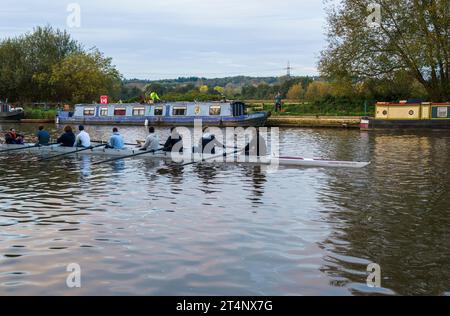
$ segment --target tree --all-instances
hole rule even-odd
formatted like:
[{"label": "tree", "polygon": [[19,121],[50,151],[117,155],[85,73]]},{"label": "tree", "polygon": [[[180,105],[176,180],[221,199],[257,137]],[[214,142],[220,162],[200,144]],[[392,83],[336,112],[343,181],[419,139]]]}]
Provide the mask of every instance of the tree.
[{"label": "tree", "polygon": [[215,92],[221,95],[223,95],[225,90],[223,87],[219,86],[215,86],[214,89]]},{"label": "tree", "polygon": [[[442,101],[450,98],[450,81],[449,74],[450,52],[450,17],[448,0],[342,0],[340,6],[333,6],[329,8],[328,22],[328,36],[329,46],[322,54],[319,66],[320,72],[325,76],[338,79],[342,77],[364,79],[370,78],[385,79],[392,79],[392,75],[398,71],[405,71],[423,85],[433,101]],[[377,4],[381,9],[381,18],[376,25],[370,26],[368,22],[369,10],[369,5]]]},{"label": "tree", "polygon": [[25,64],[25,56],[20,41],[16,39],[10,39],[3,41],[0,45],[0,97],[5,99],[16,100],[29,91],[31,81],[31,77],[28,75],[29,71]]},{"label": "tree", "polygon": [[55,99],[53,88],[50,83],[51,72],[54,65],[60,62],[69,55],[82,52],[82,47],[78,42],[72,39],[66,31],[55,30],[49,26],[44,27],[36,27],[31,34],[27,34],[21,39],[23,48],[26,55],[26,66],[31,77],[33,86],[31,87],[34,99],[46,100]]},{"label": "tree", "polygon": [[207,94],[209,90],[208,86],[206,85],[201,85],[199,88],[200,93],[205,94]]},{"label": "tree", "polygon": [[63,100],[70,100],[74,102],[85,102],[89,103],[98,100],[99,96],[103,94],[108,94],[113,97],[118,95],[120,88],[120,74],[112,64],[110,58],[105,58],[99,51],[94,51],[90,53],[79,53],[73,54],[67,57],[61,62],[53,66],[49,83],[53,85],[59,98]]},{"label": "tree", "polygon": [[322,99],[331,94],[331,87],[328,83],[320,81],[315,81],[308,85],[308,87],[305,96],[306,99],[310,101],[317,101]]},{"label": "tree", "polygon": [[293,100],[298,100],[302,99],[304,94],[304,90],[301,84],[294,84],[289,90],[287,94],[287,98]]},{"label": "tree", "polygon": [[159,83],[149,83],[151,84],[147,84],[144,89],[146,97],[149,97],[152,92],[156,92],[159,96],[163,95],[166,91],[167,90],[166,87]]}]

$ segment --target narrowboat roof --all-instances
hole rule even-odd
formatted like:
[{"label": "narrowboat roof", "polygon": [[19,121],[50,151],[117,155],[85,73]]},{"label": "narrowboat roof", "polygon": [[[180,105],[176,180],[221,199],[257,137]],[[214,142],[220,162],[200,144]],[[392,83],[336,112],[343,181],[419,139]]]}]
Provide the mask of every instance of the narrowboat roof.
[{"label": "narrowboat roof", "polygon": [[204,106],[217,105],[229,105],[235,103],[244,103],[240,101],[229,101],[225,102],[221,101],[197,102],[193,101],[174,101],[176,102],[172,102],[150,103],[152,104],[144,103],[114,103],[102,104],[98,103],[88,104],[75,104],[75,106],[79,107],[83,106],[84,107],[103,106],[107,107],[108,106],[141,106],[139,107],[146,106],[152,106],[175,105],[187,105],[185,106],[194,105]]}]

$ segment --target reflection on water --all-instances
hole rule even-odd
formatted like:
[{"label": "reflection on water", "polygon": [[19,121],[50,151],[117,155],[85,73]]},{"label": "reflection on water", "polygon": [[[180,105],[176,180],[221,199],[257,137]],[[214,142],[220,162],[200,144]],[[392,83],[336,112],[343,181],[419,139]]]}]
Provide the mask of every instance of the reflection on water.
[{"label": "reflection on water", "polygon": [[[96,166],[91,164],[104,158],[81,155],[41,162],[31,155],[17,153],[0,156],[0,294],[131,294],[228,295],[369,294],[448,294],[450,290],[450,253],[449,152],[450,135],[443,132],[362,132],[351,130],[284,129],[280,132],[282,154],[348,160],[372,160],[370,167],[359,170],[337,169],[282,169],[272,174],[254,166],[209,164],[170,168],[168,162],[141,159],[123,160]],[[67,266],[71,263],[78,263],[82,270],[82,288],[70,289],[66,287]],[[366,286],[367,264],[380,263],[382,273],[381,290]],[[128,142],[145,138],[145,127],[126,127],[121,130]],[[107,139],[111,127],[91,127],[87,129],[98,139]],[[19,129],[31,134],[35,126],[23,125]],[[169,130],[158,130],[164,139]],[[51,127],[54,136],[61,132]],[[10,127],[2,123],[0,130]]]}]

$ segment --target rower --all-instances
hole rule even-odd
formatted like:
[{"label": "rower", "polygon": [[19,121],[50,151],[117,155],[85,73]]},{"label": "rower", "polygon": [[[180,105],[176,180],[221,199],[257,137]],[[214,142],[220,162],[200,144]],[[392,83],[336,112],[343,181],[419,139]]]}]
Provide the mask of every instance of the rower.
[{"label": "rower", "polygon": [[114,127],[113,130],[113,135],[111,136],[109,144],[106,145],[105,148],[122,150],[123,148],[124,150],[124,141],[123,136],[119,133],[118,128]]},{"label": "rower", "polygon": [[22,145],[24,144],[24,140],[23,135],[17,134],[15,130],[16,129],[11,128],[9,132],[7,132],[5,136],[5,140],[6,144],[18,144]]},{"label": "rower", "polygon": [[74,147],[75,142],[76,138],[75,134],[74,134],[71,126],[65,126],[64,130],[64,134],[61,135],[57,140],[57,144],[59,144],[63,147]]},{"label": "rower", "polygon": [[155,134],[155,128],[153,127],[149,127],[149,135],[148,135],[144,144],[140,150],[145,151],[154,151],[158,150],[160,145],[159,143],[159,139],[158,135]]},{"label": "rower", "polygon": [[39,145],[48,146],[50,141],[50,135],[45,129],[44,131],[44,126],[39,126],[38,131],[36,135],[37,139],[37,144]]},{"label": "rower", "polygon": [[201,149],[201,153],[206,154],[214,154],[216,153],[215,148],[216,145],[221,147],[226,148],[225,146],[218,141],[217,140],[214,135],[208,132],[208,128],[207,126],[203,128],[203,134],[199,144],[199,148]]},{"label": "rower", "polygon": [[246,156],[266,156],[267,154],[267,146],[266,141],[263,136],[260,135],[259,129],[256,129],[256,134],[251,140],[245,147],[244,152]]},{"label": "rower", "polygon": [[79,133],[76,137],[74,147],[82,147],[87,148],[91,147],[91,143],[89,134],[86,132],[83,125],[80,125],[79,128]]},{"label": "rower", "polygon": [[181,136],[177,131],[175,127],[170,128],[171,134],[168,138],[164,145],[164,147],[163,151],[167,152],[171,152],[174,146],[180,142],[181,142],[181,144],[177,145],[181,147],[179,151],[181,154],[183,151],[183,141]]}]

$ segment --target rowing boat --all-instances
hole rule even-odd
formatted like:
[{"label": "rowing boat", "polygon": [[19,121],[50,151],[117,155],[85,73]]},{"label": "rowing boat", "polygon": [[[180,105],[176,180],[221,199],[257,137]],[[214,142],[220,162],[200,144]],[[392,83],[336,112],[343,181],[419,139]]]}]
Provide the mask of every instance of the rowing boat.
[{"label": "rowing boat", "polygon": [[[320,159],[286,156],[274,157],[270,156],[250,157],[238,154],[233,155],[212,160],[213,162],[236,163],[240,163],[262,165],[274,165],[296,167],[320,167],[359,168],[363,168],[370,164],[370,162],[346,161],[339,161]],[[44,146],[36,147],[27,145],[11,145],[1,144],[0,151],[4,150],[24,148],[20,152],[32,154],[38,154],[49,155],[73,152],[75,149],[71,147],[62,147],[58,145]],[[106,149],[103,147],[99,147],[73,154],[103,156],[112,157],[123,157],[135,154],[140,153],[139,148],[128,147],[122,150],[112,149]],[[172,157],[172,153],[168,152],[148,152],[150,153],[140,155],[141,158],[155,159],[172,161],[178,159],[179,155]],[[216,155],[200,154],[196,153],[187,156],[183,156],[183,162],[190,161],[197,161],[208,160]]]}]

